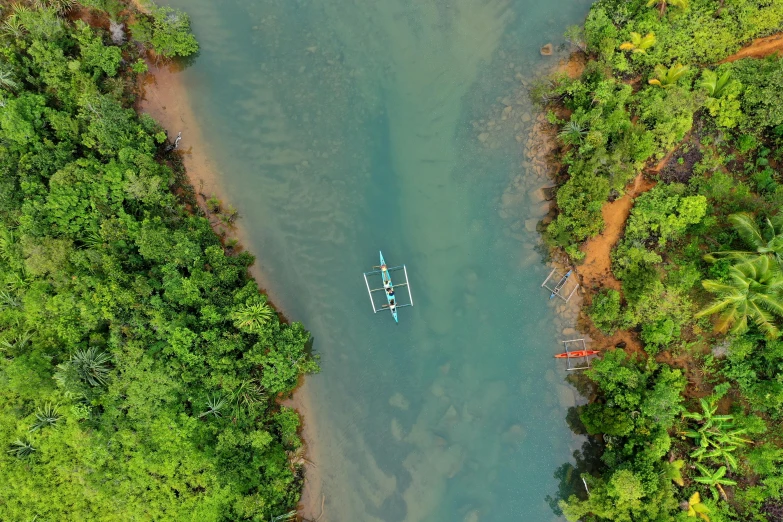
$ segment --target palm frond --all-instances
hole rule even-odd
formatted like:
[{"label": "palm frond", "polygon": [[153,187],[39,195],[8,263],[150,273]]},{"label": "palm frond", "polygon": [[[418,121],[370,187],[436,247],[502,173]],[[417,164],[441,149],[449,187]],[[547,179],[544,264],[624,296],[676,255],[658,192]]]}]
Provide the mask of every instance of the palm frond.
[{"label": "palm frond", "polygon": [[36,450],[36,449],[28,439],[17,439],[11,443],[9,450],[7,450],[8,453],[18,458],[26,458],[32,455]]},{"label": "palm frond", "polygon": [[54,426],[60,420],[61,416],[56,406],[54,406],[50,403],[46,403],[43,408],[37,410],[35,415],[37,420],[31,427],[29,431],[34,432],[49,426]]}]

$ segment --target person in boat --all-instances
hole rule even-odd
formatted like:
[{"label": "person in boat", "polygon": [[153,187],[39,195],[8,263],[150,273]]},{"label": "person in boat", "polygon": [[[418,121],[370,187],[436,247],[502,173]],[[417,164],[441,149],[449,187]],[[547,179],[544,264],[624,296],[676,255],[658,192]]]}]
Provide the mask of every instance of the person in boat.
[{"label": "person in boat", "polygon": [[394,298],[391,298],[391,299],[389,302],[390,309],[393,310],[395,309],[396,305]]}]

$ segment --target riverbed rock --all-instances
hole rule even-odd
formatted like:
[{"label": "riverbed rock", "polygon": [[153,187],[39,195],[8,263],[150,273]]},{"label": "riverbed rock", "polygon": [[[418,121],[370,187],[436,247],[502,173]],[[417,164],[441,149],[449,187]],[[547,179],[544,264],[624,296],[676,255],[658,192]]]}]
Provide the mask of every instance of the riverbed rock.
[{"label": "riverbed rock", "polygon": [[530,218],[532,219],[527,219],[525,222],[525,228],[527,231],[532,233],[536,231],[539,220],[534,218]]},{"label": "riverbed rock", "polygon": [[391,422],[391,433],[395,440],[400,441],[404,438],[404,433],[401,425],[397,419],[393,418]]},{"label": "riverbed rock", "polygon": [[464,518],[463,522],[479,522],[480,519],[478,510],[473,510],[469,512],[468,512]]},{"label": "riverbed rock", "polygon": [[409,402],[401,393],[397,392],[389,399],[389,404],[393,407],[403,410],[407,410],[409,407]]},{"label": "riverbed rock", "polygon": [[483,143],[486,142],[489,137],[489,133],[485,132],[484,132],[480,134],[479,133],[478,138],[479,142]]},{"label": "riverbed rock", "polygon": [[548,43],[543,46],[542,46],[540,50],[540,54],[543,56],[549,56],[553,54],[553,45],[550,43]]}]

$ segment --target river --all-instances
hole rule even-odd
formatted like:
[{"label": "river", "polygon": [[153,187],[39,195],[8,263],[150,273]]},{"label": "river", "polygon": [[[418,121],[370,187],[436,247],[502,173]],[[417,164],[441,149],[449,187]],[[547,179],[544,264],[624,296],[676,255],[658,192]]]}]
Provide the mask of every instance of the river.
[{"label": "river", "polygon": [[[246,248],[258,257],[262,285],[290,319],[301,321],[311,330],[323,373],[308,378],[303,390],[311,406],[305,418],[317,480],[307,493],[324,512],[321,521],[557,521],[546,497],[559,489],[554,473],[580,443],[565,424],[566,410],[576,402],[576,392],[564,382],[565,370],[552,358],[562,337],[555,304],[539,286],[547,274],[534,226],[547,209],[534,190],[545,181],[533,173],[522,152],[535,113],[524,93],[538,70],[564,56],[562,33],[569,24],[581,22],[589,7],[588,0],[323,0],[167,0],[190,14],[202,52],[182,75],[203,139],[202,146],[217,170],[222,193],[240,211]],[[380,249],[390,265],[407,264],[415,307],[399,309],[400,322],[371,310],[362,274],[377,263]],[[539,48],[551,41],[556,56],[542,57]]]}]

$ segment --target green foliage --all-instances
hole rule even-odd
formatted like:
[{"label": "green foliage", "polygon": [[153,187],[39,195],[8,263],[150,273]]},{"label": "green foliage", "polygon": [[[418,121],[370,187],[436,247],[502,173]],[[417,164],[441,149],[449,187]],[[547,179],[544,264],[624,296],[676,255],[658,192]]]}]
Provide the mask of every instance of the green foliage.
[{"label": "green foliage", "polygon": [[152,20],[142,18],[130,27],[134,38],[143,44],[148,45],[158,54],[167,58],[186,57],[198,52],[198,44],[190,29],[190,18],[186,13],[167,7],[161,7],[153,6],[151,10]]},{"label": "green foliage", "polygon": [[696,314],[696,318],[721,313],[715,327],[717,331],[722,332],[729,330],[733,333],[742,333],[748,330],[750,320],[769,338],[777,338],[780,334],[780,329],[775,323],[775,316],[783,317],[783,278],[779,266],[767,256],[760,256],[750,259],[739,259],[730,269],[728,281],[704,280],[702,284],[706,290],[717,295],[716,300]]},{"label": "green foliage", "polygon": [[726,478],[724,478],[727,470],[725,466],[721,466],[716,470],[711,470],[696,462],[695,466],[701,474],[701,476],[693,477],[694,481],[707,485],[712,493],[714,498],[717,500],[719,499],[718,491],[720,491],[722,496],[726,497],[722,487],[724,485],[737,485],[736,481]]},{"label": "green foliage", "polygon": [[668,68],[662,65],[657,65],[655,68],[655,78],[649,79],[648,83],[652,85],[656,85],[660,87],[666,88],[674,86],[684,75],[688,70],[688,66],[684,66],[680,64],[675,64]]},{"label": "green foliage", "polygon": [[648,0],[647,7],[656,6],[660,11],[661,17],[665,12],[667,7],[670,6],[676,7],[682,10],[687,10],[689,6],[689,0]]},{"label": "green foliage", "polygon": [[737,463],[733,453],[737,448],[750,441],[741,436],[747,433],[745,429],[735,428],[732,415],[716,415],[717,407],[717,396],[710,399],[700,398],[701,412],[684,412],[683,417],[694,421],[696,425],[694,429],[684,432],[685,436],[693,438],[697,448],[689,455],[700,462],[704,459],[720,462],[724,462],[732,469],[736,469]]},{"label": "green foliage", "polygon": [[701,501],[700,494],[697,492],[691,496],[687,502],[687,517],[698,517],[707,522],[711,522],[708,514],[710,511],[708,507]]},{"label": "green foliage", "polygon": [[646,53],[656,42],[655,34],[651,32],[644,36],[636,32],[630,32],[631,41],[622,43],[619,47],[620,50],[629,50],[635,53]]},{"label": "green foliage", "polygon": [[619,292],[613,289],[603,289],[593,296],[593,300],[590,306],[587,310],[587,314],[596,326],[604,333],[611,336],[619,326],[621,315],[621,297]]},{"label": "green foliage", "polygon": [[[227,255],[206,218],[191,214],[169,188],[183,179],[181,168],[159,148],[161,127],[133,110],[136,75],[146,70],[135,46],[113,47],[103,30],[61,19],[53,9],[17,8],[6,20],[2,43],[0,133],[0,378],[0,431],[7,449],[0,458],[5,487],[0,495],[1,520],[267,520],[290,512],[299,500],[302,458],[290,453],[300,447],[297,413],[279,407],[274,400],[291,392],[302,374],[319,368],[308,350],[309,335],[300,324],[282,323],[246,271],[253,258],[247,254]],[[148,43],[164,56],[184,56],[197,50],[185,17],[164,8],[149,18],[139,13],[135,20],[149,28]]]},{"label": "green foliage", "polygon": [[[637,197],[621,238],[612,251],[612,270],[622,284],[622,294],[604,289],[596,292],[586,311],[598,328],[609,334],[619,327],[636,330],[650,356],[664,350],[687,360],[689,378],[706,388],[719,382],[716,397],[732,389],[729,415],[717,415],[715,397],[678,421],[683,381],[651,361],[631,364],[610,352],[587,374],[598,386],[595,400],[578,411],[588,434],[602,436],[605,446],[601,459],[604,467],[584,476],[591,490],[588,498],[571,497],[560,505],[567,519],[588,522],[623,520],[764,520],[774,516],[783,495],[779,421],[783,416],[783,342],[777,341],[783,316],[783,272],[780,237],[783,188],[779,171],[783,141],[783,59],[722,61],[752,39],[778,32],[783,24],[783,3],[740,0],[729,5],[709,0],[691,0],[690,5],[644,0],[598,0],[591,8],[583,30],[589,60],[580,79],[557,78],[544,100],[568,111],[569,121],[555,121],[562,128],[560,158],[568,173],[559,179],[558,214],[546,230],[550,246],[561,246],[574,262],[583,257],[578,243],[602,230],[601,208],[608,197],[621,197],[628,182],[654,160],[667,158],[653,176],[659,182],[652,190]],[[690,488],[690,502],[679,512],[676,507],[674,482],[689,488],[706,485],[715,499],[704,502]],[[671,447],[670,433],[692,443],[689,466],[667,462],[685,451],[682,441]],[[718,314],[717,335],[730,329],[733,335],[725,341],[707,332],[709,314]],[[650,421],[653,416],[664,419],[660,426]],[[644,7],[658,5],[659,12]]]}]

